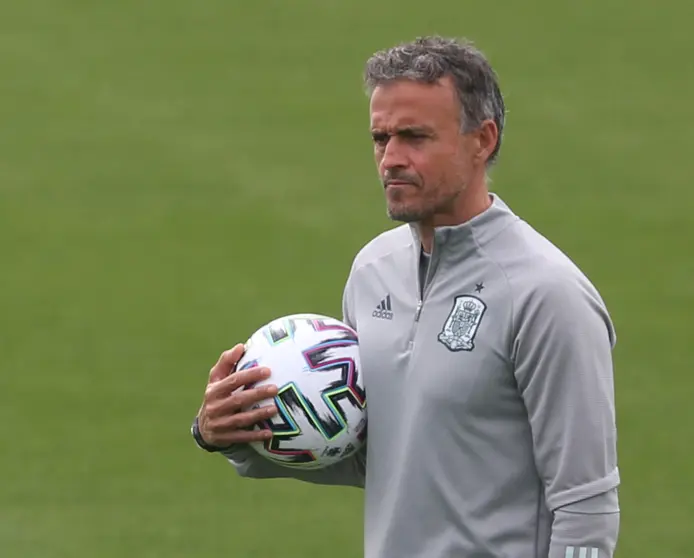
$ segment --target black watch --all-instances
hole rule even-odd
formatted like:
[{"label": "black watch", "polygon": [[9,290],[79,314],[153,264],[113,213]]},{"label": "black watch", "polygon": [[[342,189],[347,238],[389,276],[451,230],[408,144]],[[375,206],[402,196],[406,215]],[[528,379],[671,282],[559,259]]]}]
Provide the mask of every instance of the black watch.
[{"label": "black watch", "polygon": [[204,440],[200,432],[199,427],[198,418],[197,415],[193,422],[191,429],[191,433],[197,445],[202,449],[206,451],[211,453],[220,452],[230,449],[232,447],[220,447],[209,444]]}]

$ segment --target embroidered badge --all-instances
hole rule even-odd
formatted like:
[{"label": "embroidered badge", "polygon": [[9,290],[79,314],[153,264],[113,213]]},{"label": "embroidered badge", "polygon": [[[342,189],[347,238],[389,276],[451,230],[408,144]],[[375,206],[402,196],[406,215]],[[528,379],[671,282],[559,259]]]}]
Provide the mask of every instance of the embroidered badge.
[{"label": "embroidered badge", "polygon": [[481,321],[487,307],[485,303],[476,297],[468,295],[462,295],[455,298],[453,307],[447,318],[442,330],[438,335],[438,340],[447,347],[450,351],[472,351],[474,348],[474,339],[477,333]]}]

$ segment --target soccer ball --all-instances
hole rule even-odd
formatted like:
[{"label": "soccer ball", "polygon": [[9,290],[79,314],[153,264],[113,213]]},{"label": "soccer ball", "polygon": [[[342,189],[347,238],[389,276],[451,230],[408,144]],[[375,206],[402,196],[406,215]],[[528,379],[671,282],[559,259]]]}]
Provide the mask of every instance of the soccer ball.
[{"label": "soccer ball", "polygon": [[279,389],[276,397],[258,403],[254,408],[275,403],[279,410],[278,414],[253,428],[269,429],[274,436],[266,441],[250,443],[261,456],[283,466],[304,469],[319,469],[336,463],[354,454],[363,446],[366,434],[366,398],[360,363],[357,333],[337,319],[316,314],[296,314],[276,319],[257,330],[247,342],[245,352],[237,367],[237,371],[257,366],[268,367],[272,373],[270,378],[243,389],[275,384]]}]

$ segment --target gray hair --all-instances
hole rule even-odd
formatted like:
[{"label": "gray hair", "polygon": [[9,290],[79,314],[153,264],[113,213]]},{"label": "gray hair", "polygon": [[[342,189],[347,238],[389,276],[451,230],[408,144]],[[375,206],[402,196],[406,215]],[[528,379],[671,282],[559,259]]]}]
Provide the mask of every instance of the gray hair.
[{"label": "gray hair", "polygon": [[496,161],[501,146],[505,117],[505,107],[496,74],[482,53],[466,40],[449,39],[437,36],[419,37],[411,42],[398,45],[375,53],[367,61],[364,76],[364,82],[369,96],[377,86],[394,80],[407,79],[424,83],[436,83],[439,79],[449,76],[453,79],[461,108],[461,132],[467,132],[477,129],[483,121],[489,119],[495,121],[499,134],[497,143],[486,164],[491,165]]}]

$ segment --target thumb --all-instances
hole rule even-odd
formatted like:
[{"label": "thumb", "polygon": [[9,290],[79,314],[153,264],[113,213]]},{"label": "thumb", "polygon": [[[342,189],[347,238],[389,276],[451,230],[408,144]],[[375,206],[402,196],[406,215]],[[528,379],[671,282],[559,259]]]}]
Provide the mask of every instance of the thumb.
[{"label": "thumb", "polygon": [[245,351],[245,346],[242,344],[237,344],[231,349],[223,352],[218,361],[210,371],[209,379],[209,383],[213,383],[222,380],[231,374],[235,369],[238,362],[242,357]]}]

